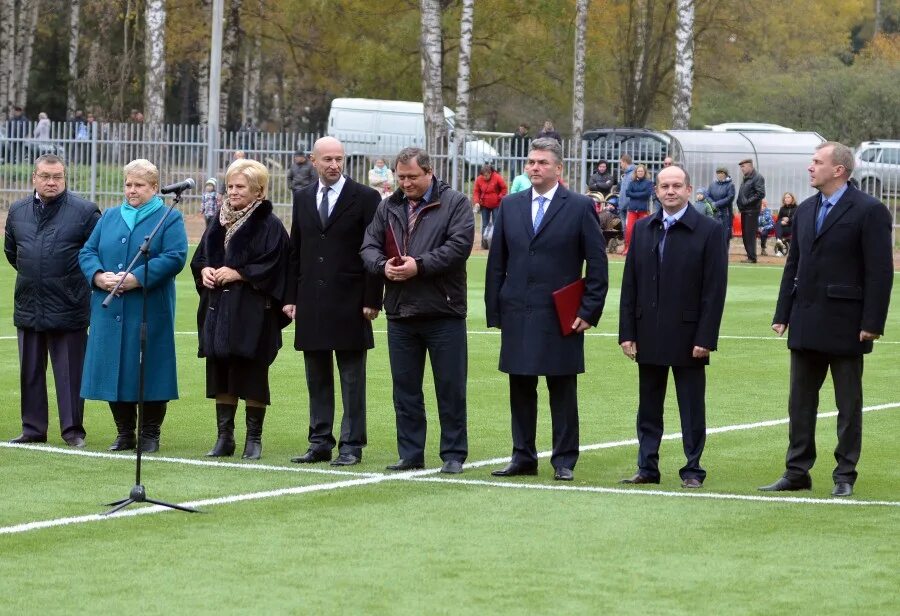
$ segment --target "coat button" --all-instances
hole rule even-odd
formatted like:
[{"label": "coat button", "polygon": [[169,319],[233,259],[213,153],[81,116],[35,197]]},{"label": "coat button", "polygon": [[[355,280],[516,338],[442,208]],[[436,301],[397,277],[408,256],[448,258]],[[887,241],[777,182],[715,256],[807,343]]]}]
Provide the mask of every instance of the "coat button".
[{"label": "coat button", "polygon": [[533,256],[535,255],[535,251],[534,250],[530,250],[528,254],[530,255],[528,256]]},{"label": "coat button", "polygon": [[124,244],[127,242],[127,238],[126,237],[122,237],[121,239],[121,243]]},{"label": "coat button", "polygon": [[121,322],[121,316],[117,315],[115,319],[117,323],[118,322]]},{"label": "coat button", "polygon": [[655,308],[657,304],[655,303],[657,302],[651,302],[651,307],[654,308]]},{"label": "coat button", "polygon": [[119,263],[118,265],[117,263],[117,268],[120,270],[122,270],[124,266],[123,263]]},{"label": "coat button", "polygon": [[318,257],[318,261],[319,263],[323,263],[324,261],[324,257],[320,257],[322,256]]},{"label": "coat button", "polygon": [[319,280],[318,279],[317,284],[320,287],[324,287],[326,283],[325,282],[324,280]]},{"label": "coat button", "polygon": [[324,233],[320,235],[320,239],[324,240],[325,238],[326,240],[326,236]]}]

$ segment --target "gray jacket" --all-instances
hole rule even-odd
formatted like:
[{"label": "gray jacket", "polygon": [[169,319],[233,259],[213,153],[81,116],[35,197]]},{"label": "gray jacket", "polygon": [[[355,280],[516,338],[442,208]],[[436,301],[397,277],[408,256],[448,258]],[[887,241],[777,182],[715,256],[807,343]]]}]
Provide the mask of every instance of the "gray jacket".
[{"label": "gray jacket", "polygon": [[302,164],[293,163],[287,174],[287,180],[289,189],[293,192],[301,189],[308,185],[318,181],[318,175],[312,163],[308,161]]}]

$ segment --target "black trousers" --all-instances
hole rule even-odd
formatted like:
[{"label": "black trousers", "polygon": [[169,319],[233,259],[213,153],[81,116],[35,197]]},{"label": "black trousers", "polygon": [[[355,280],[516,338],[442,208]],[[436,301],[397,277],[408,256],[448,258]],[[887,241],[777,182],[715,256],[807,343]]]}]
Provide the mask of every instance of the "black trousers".
[{"label": "black trousers", "polygon": [[857,477],[856,466],[860,456],[862,440],[862,390],[863,356],[836,356],[810,351],[800,351],[792,350],[789,407],[790,425],[785,477],[789,479],[796,479],[807,476],[816,459],[815,431],[819,400],[819,392],[830,367],[838,412],[837,423],[837,444],[834,454],[837,464],[832,476],[835,482],[855,483]]},{"label": "black trousers", "polygon": [[[574,469],[579,456],[579,427],[577,393],[577,375],[545,376],[549,395],[549,404],[551,413],[553,449],[550,462],[554,468],[562,468]],[[509,374],[509,380],[513,450],[511,462],[526,465],[534,465],[538,462],[536,446],[537,400],[538,376]]]},{"label": "black trousers", "polygon": [[27,436],[46,438],[48,429],[49,417],[46,376],[48,352],[54,375],[57,397],[59,421],[62,438],[86,437],[83,421],[84,400],[80,396],[80,391],[87,338],[87,330],[65,331],[41,331],[19,328],[17,332],[20,364],[21,412],[23,434]]},{"label": "black trousers", "polygon": [[747,212],[742,210],[741,214],[742,237],[747,257],[750,261],[755,261],[757,257],[756,250],[756,237],[758,232],[759,210],[758,209]]},{"label": "black trousers", "polygon": [[[681,422],[683,448],[686,459],[685,465],[678,472],[682,479],[695,478],[703,482],[707,473],[699,464],[704,449],[706,434],[705,409],[705,366],[672,367]],[[669,366],[639,364],[639,405],[637,417],[637,434],[639,443],[638,466],[640,474],[659,479],[659,448],[663,434],[663,409],[667,387]]]},{"label": "black trousers", "polygon": [[334,356],[337,362],[340,382],[343,411],[338,452],[361,457],[363,448],[367,443],[366,420],[366,366],[367,350],[316,351],[304,351],[305,370],[309,399],[310,418],[308,435],[311,451],[332,451],[337,444],[333,435],[333,427],[335,412],[334,376]]},{"label": "black trousers", "polygon": [[467,359],[466,320],[457,318],[440,318],[436,319],[388,319],[388,346],[393,386],[393,398],[395,409],[399,458],[413,462],[424,462],[427,424],[423,390],[423,383],[426,351],[430,359],[436,394],[441,433],[440,442],[440,456],[443,461],[454,460],[463,462],[468,455],[466,403]]}]

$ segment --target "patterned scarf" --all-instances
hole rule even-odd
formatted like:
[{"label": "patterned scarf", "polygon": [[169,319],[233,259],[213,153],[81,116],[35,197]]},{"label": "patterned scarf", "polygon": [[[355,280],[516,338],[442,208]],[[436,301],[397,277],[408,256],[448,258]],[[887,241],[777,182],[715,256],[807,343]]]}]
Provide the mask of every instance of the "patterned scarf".
[{"label": "patterned scarf", "polygon": [[236,210],[232,208],[230,201],[226,198],[220,209],[219,217],[219,221],[226,230],[224,244],[226,248],[231,238],[238,229],[245,223],[249,216],[259,205],[263,201],[259,198],[248,206],[240,210]]}]

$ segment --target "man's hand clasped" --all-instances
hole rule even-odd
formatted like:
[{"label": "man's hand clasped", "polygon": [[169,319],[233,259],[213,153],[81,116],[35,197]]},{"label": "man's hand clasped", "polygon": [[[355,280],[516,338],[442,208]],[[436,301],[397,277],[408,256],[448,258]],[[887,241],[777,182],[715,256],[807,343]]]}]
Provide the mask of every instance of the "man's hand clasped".
[{"label": "man's hand clasped", "polygon": [[392,282],[403,282],[417,275],[418,269],[415,259],[407,255],[400,257],[394,257],[386,262],[384,268],[385,277]]}]

